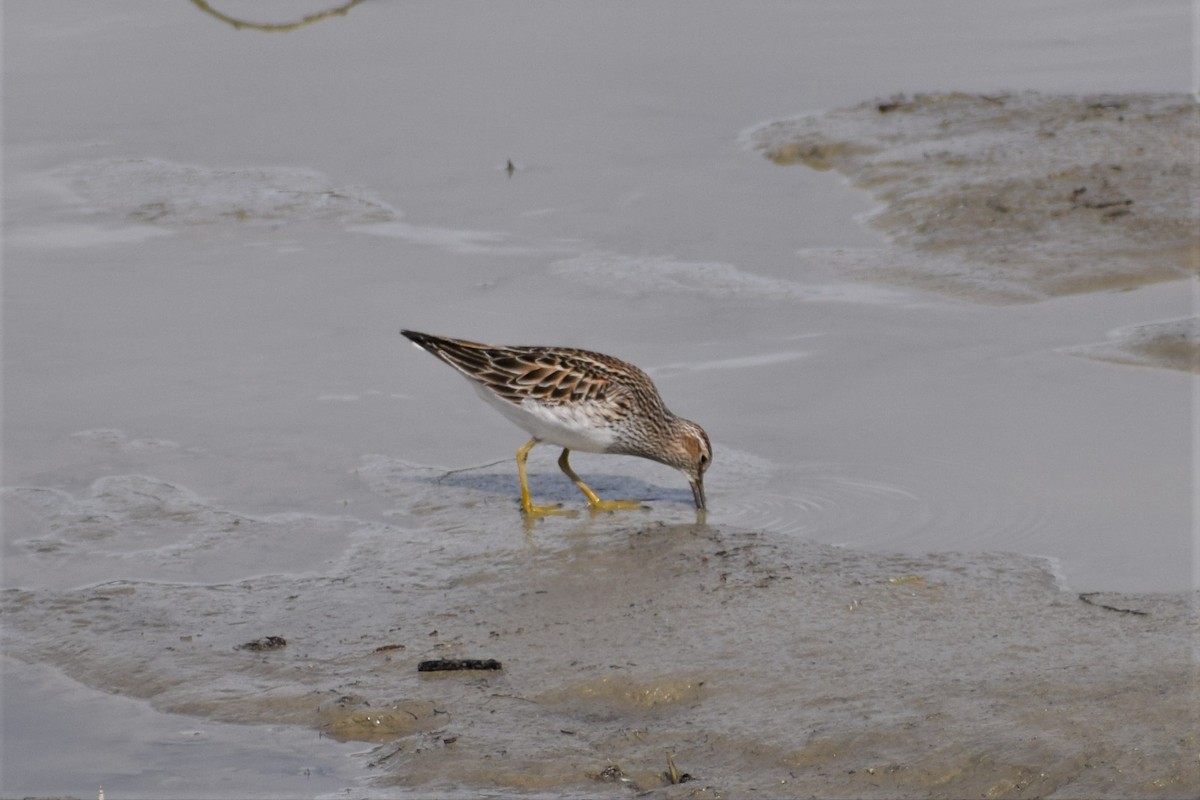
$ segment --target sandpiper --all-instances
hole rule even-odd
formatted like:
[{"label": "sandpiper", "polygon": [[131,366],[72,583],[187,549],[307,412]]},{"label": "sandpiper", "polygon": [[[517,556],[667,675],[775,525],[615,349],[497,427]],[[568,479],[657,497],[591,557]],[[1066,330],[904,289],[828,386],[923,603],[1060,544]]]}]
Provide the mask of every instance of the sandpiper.
[{"label": "sandpiper", "polygon": [[568,465],[570,450],[640,456],[672,466],[688,477],[697,510],[706,510],[703,477],[712,459],[712,447],[704,430],[692,421],[675,416],[666,407],[648,374],[630,363],[600,353],[564,347],[498,346],[404,330],[400,332],[417,346],[440,358],[469,379],[482,398],[533,437],[516,452],[522,510],[530,517],[564,512],[557,505],[537,506],[532,504],[526,473],[526,456],[541,441],[564,448],[557,464],[584,494],[593,510],[640,507],[640,502],[628,500],[601,500]]}]

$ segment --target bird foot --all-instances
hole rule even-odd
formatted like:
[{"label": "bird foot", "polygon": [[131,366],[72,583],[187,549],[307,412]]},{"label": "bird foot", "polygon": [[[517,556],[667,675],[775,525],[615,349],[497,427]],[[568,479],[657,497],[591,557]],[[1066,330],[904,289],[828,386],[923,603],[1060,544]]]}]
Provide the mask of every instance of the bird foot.
[{"label": "bird foot", "polygon": [[606,512],[611,512],[617,510],[630,510],[635,509],[648,510],[649,506],[637,500],[599,500],[595,502],[589,502],[589,511],[593,513]]},{"label": "bird foot", "polygon": [[522,507],[523,513],[529,518],[538,518],[544,516],[578,516],[578,511],[571,509],[562,508],[561,504],[541,505],[534,505],[530,504]]}]

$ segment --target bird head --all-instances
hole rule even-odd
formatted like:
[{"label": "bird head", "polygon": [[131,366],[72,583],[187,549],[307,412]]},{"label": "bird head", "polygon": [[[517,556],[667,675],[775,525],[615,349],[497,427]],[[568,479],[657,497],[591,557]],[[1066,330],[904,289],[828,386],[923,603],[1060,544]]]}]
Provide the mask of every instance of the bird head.
[{"label": "bird head", "polygon": [[705,431],[697,424],[686,419],[676,418],[677,426],[670,464],[685,474],[689,479],[697,510],[706,510],[706,505],[703,481],[703,477],[713,458],[711,444]]}]

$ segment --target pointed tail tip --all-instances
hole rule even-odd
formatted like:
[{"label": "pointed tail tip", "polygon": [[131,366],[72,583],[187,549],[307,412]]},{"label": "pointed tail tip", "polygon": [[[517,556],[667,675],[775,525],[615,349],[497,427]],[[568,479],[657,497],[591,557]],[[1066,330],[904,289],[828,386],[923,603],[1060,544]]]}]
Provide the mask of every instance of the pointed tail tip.
[{"label": "pointed tail tip", "polygon": [[427,334],[407,329],[402,328],[399,333],[418,346],[423,342],[427,341],[432,338]]},{"label": "pointed tail tip", "polygon": [[401,329],[400,334],[409,340],[414,347],[423,350],[427,350],[426,344],[431,338],[427,335],[419,332],[406,329]]}]

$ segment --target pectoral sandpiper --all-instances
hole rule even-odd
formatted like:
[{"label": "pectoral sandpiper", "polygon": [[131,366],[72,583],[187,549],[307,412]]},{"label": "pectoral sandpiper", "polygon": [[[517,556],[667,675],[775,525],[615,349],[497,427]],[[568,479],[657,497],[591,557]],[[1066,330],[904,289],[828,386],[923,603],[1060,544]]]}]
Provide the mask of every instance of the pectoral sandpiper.
[{"label": "pectoral sandpiper", "polygon": [[526,459],[531,449],[541,441],[564,448],[557,464],[579,488],[594,511],[640,507],[640,502],[627,500],[602,501],[569,466],[570,450],[640,456],[672,466],[688,476],[697,510],[705,510],[703,476],[712,459],[712,448],[706,433],[699,425],[669,412],[649,376],[635,365],[601,353],[559,347],[497,346],[403,330],[402,334],[470,379],[482,398],[533,437],[516,452],[522,510],[530,517],[564,512],[557,506],[537,506],[532,503],[526,473]]}]

